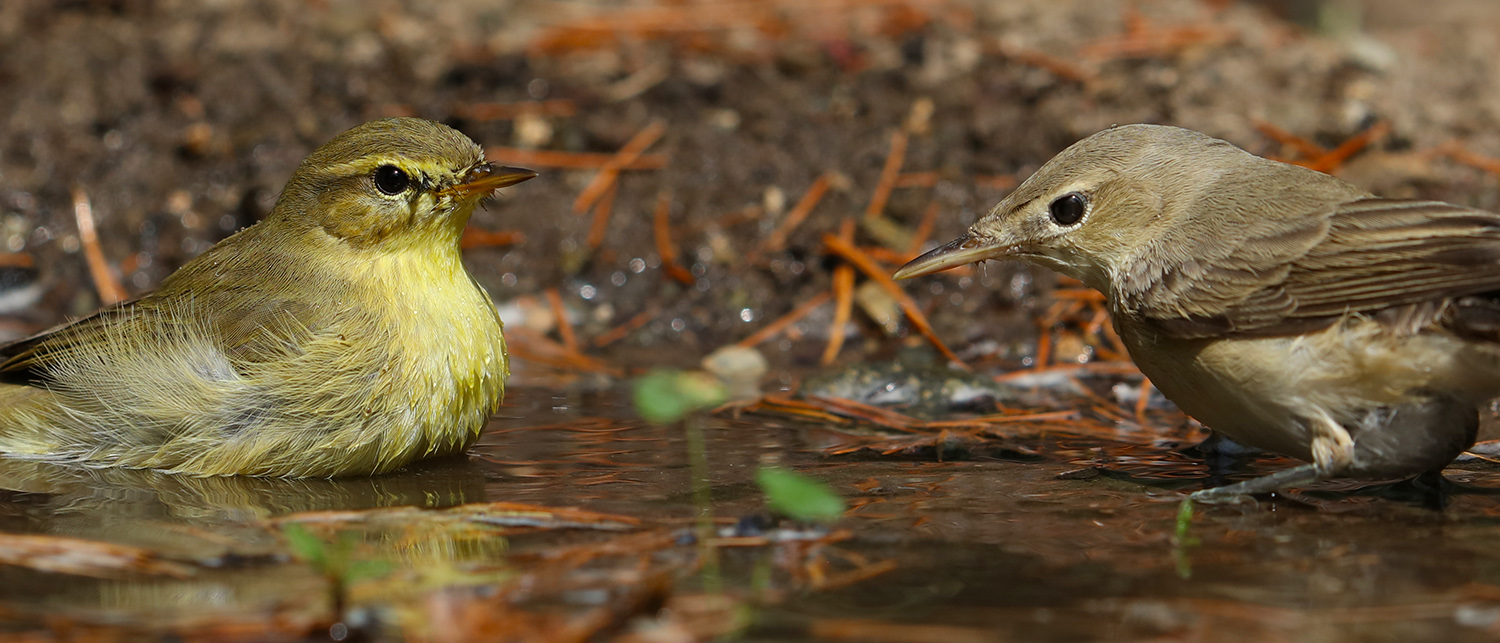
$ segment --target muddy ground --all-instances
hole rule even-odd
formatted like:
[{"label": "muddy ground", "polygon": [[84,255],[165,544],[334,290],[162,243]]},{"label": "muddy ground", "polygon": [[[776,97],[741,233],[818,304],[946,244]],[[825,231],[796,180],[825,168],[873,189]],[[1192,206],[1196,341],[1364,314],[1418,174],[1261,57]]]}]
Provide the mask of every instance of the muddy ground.
[{"label": "muddy ground", "polygon": [[[1487,208],[1500,201],[1495,176],[1451,160],[1439,146],[1457,139],[1475,153],[1500,155],[1500,92],[1494,87],[1497,7],[1481,1],[1412,8],[1400,2],[1239,3],[1223,1],[1083,2],[667,3],[663,5],[544,2],[182,2],[139,0],[59,3],[17,0],[0,8],[0,202],[5,248],[36,267],[43,296],[11,314],[10,333],[24,332],[98,306],[73,221],[75,187],[93,203],[104,256],[130,293],[145,292],[187,259],[268,211],[286,177],[305,154],[351,124],[391,114],[415,114],[452,124],[485,145],[610,153],[656,119],[668,127],[651,152],[666,155],[663,169],[625,172],[601,248],[586,245],[592,215],[572,213],[572,203],[593,171],[540,168],[544,176],[514,189],[472,223],[479,229],[522,231],[524,242],[467,253],[474,276],[502,303],[557,287],[583,337],[594,337],[648,310],[650,322],[598,353],[626,367],[646,366],[638,348],[683,364],[749,333],[828,287],[832,264],[820,237],[868,207],[897,129],[911,135],[902,171],[938,173],[932,187],[897,187],[882,211],[903,238],[934,202],[940,210],[930,244],[951,238],[998,200],[1008,185],[1078,138],[1115,123],[1158,122],[1197,128],[1263,154],[1297,157],[1255,127],[1262,121],[1331,148],[1383,120],[1390,131],[1335,172],[1383,195],[1435,197]],[[946,277],[910,285],[952,345],[975,352],[1013,361],[1027,354],[1034,330],[1010,322],[1039,292],[1011,266],[992,266],[973,279]],[[786,249],[747,259],[821,174],[835,172],[834,186],[787,240]],[[660,195],[670,195],[672,238],[695,281],[687,286],[664,276],[650,223]],[[804,365],[828,335],[826,305],[800,326],[810,351],[786,342],[765,344],[774,364]],[[564,100],[562,114],[488,120],[484,105]],[[853,357],[889,349],[893,342],[868,316],[857,314]],[[894,243],[864,227],[860,244]],[[529,323],[551,331],[546,315]]]}]

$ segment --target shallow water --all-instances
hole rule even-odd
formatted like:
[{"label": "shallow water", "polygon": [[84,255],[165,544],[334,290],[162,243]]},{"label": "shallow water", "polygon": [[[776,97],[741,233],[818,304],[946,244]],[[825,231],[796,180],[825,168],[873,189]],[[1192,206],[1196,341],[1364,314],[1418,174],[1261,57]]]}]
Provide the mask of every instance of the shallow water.
[{"label": "shallow water", "polygon": [[[1500,494],[1453,493],[1442,510],[1431,508],[1434,496],[1303,491],[1239,506],[1200,507],[1184,533],[1178,533],[1181,490],[1200,487],[1206,470],[1200,462],[1164,448],[1110,441],[1035,437],[1017,448],[940,462],[915,456],[820,456],[814,447],[829,442],[828,427],[758,416],[714,417],[703,422],[712,504],[722,535],[745,538],[747,547],[720,547],[717,570],[705,571],[690,525],[697,512],[683,428],[650,426],[634,418],[622,395],[516,390],[472,454],[373,479],[301,481],[227,478],[200,479],[143,472],[84,471],[22,462],[4,462],[3,533],[63,536],[135,546],[190,567],[187,578],[121,570],[96,578],[0,565],[0,610],[9,629],[87,632],[103,641],[170,634],[191,639],[296,640],[346,636],[349,628],[377,640],[457,640],[479,633],[518,640],[567,639],[568,627],[629,607],[603,637],[734,631],[747,640],[1074,640],[1159,637],[1312,640],[1489,639],[1500,627]],[[439,508],[484,501],[571,507],[638,519],[642,525],[624,529],[539,528],[520,523],[453,522],[433,512],[341,517],[326,539],[332,552],[351,533],[348,558],[379,561],[376,573],[360,575],[301,562],[291,555],[278,518],[296,512],[410,506]],[[837,536],[771,524],[753,478],[757,465],[774,461],[826,481],[851,504]],[[1450,469],[1449,478],[1500,490],[1500,475],[1481,469]],[[1287,463],[1269,458],[1249,465],[1258,473]],[[711,607],[719,585],[730,607]]]}]

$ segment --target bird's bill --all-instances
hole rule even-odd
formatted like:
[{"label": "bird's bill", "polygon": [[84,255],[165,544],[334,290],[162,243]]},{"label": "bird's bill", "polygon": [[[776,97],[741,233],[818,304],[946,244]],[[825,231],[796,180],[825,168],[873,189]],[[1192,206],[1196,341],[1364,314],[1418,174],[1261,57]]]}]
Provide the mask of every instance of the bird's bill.
[{"label": "bird's bill", "polygon": [[915,258],[897,270],[893,275],[895,279],[905,279],[929,274],[995,257],[1005,253],[1004,248],[985,243],[975,238],[970,234],[965,234],[955,240]]},{"label": "bird's bill", "polygon": [[494,190],[516,184],[538,176],[536,172],[531,170],[513,167],[497,166],[490,163],[483,163],[470,170],[463,181],[452,186],[451,190],[461,195],[488,194]]}]

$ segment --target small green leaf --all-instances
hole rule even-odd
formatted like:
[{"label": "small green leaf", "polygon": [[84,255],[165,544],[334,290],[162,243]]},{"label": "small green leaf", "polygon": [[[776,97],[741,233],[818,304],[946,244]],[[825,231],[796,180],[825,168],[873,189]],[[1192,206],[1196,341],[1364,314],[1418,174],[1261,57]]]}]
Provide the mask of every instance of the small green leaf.
[{"label": "small green leaf", "polygon": [[772,509],[797,520],[831,521],[840,517],[846,509],[846,504],[836,493],[823,482],[783,468],[763,467],[757,473],[756,480]]},{"label": "small green leaf", "polygon": [[726,399],[725,386],[716,378],[703,372],[655,370],[637,381],[634,391],[634,402],[638,413],[648,421],[661,424],[673,422],[694,411],[718,405]]},{"label": "small green leaf", "polygon": [[347,565],[342,580],[350,584],[363,580],[378,578],[389,574],[394,567],[390,562],[381,560],[353,560]]},{"label": "small green leaf", "polygon": [[296,557],[314,567],[323,568],[328,564],[328,546],[325,542],[299,523],[286,524],[283,531],[289,546]]}]

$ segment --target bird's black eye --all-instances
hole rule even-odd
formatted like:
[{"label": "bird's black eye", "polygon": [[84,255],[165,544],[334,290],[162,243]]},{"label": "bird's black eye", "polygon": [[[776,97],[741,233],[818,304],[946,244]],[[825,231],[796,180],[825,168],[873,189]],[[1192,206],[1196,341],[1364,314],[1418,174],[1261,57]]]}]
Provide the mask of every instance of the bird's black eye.
[{"label": "bird's black eye", "polygon": [[1087,207],[1087,202],[1084,196],[1078,193],[1069,193],[1058,198],[1052,202],[1049,207],[1051,218],[1059,226],[1070,226],[1079,222],[1084,215]]},{"label": "bird's black eye", "polygon": [[404,171],[392,165],[382,165],[375,170],[373,179],[376,186],[382,193],[389,195],[396,195],[406,190],[410,183],[410,178]]}]

